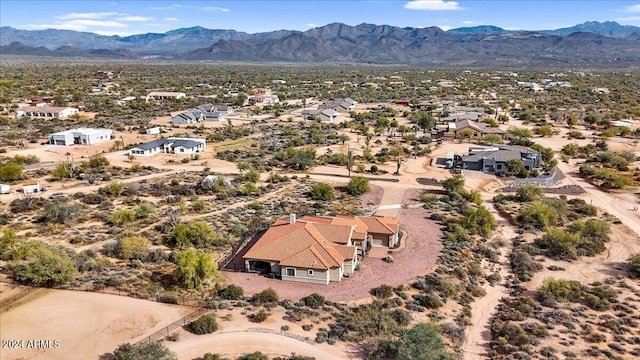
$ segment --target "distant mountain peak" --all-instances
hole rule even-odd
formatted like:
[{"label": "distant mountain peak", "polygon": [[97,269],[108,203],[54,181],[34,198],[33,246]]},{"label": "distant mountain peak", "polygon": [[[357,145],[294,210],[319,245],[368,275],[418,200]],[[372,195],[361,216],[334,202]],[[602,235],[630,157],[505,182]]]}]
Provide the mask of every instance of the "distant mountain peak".
[{"label": "distant mountain peak", "polygon": [[545,30],[539,32],[550,34],[564,36],[577,32],[589,32],[607,37],[624,38],[635,32],[640,34],[640,27],[628,25],[621,25],[614,21],[607,21],[603,22],[593,21],[589,21],[584,23],[569,27],[552,30]]}]

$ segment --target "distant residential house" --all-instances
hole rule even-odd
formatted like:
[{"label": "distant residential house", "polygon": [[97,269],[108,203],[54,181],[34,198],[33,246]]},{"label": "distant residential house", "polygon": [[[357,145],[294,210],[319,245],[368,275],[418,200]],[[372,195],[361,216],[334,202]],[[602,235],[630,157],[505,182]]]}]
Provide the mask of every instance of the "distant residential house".
[{"label": "distant residential house", "polygon": [[268,88],[257,88],[252,90],[254,96],[255,95],[270,95],[272,94],[272,90]]},{"label": "distant residential house", "polygon": [[145,134],[150,135],[156,135],[161,133],[162,131],[162,127],[160,126],[154,126],[156,127],[152,127],[145,130]]},{"label": "distant residential house", "polygon": [[447,116],[448,117],[441,117],[439,120],[444,123],[461,121],[466,120],[476,121],[485,116],[485,114],[484,113],[474,112],[469,112],[465,113],[459,113]]},{"label": "distant residential house", "polygon": [[396,218],[375,216],[369,217],[342,216],[334,217],[306,216],[296,221],[296,214],[291,214],[288,220],[282,219],[275,222],[248,250],[243,257],[247,271],[255,271],[280,275],[283,281],[292,281],[321,284],[328,284],[332,282],[340,282],[345,274],[352,275],[357,263],[369,246],[395,246],[398,241],[398,223]]},{"label": "distant residential house", "polygon": [[92,145],[109,140],[113,138],[113,133],[111,129],[97,128],[78,128],[55,133],[53,133],[48,135],[48,144],[61,146],[82,145]]},{"label": "distant residential house", "polygon": [[316,109],[305,109],[303,110],[302,110],[301,114],[305,119],[309,120],[313,120],[317,118],[322,110]]},{"label": "distant residential house", "polygon": [[[172,125],[188,124],[187,125],[205,122],[206,121],[224,121],[224,113],[217,111],[217,107],[211,104],[205,104],[187,110],[184,112],[173,117],[172,118]],[[219,108],[223,109],[228,111],[228,107],[224,107],[220,106]]]},{"label": "distant residential house", "polygon": [[154,99],[158,100],[173,99],[179,99],[186,98],[186,94],[182,92],[151,92],[146,95],[146,100],[150,100]]},{"label": "distant residential house", "polygon": [[33,97],[28,100],[29,105],[31,106],[42,107],[50,105],[48,104],[52,104],[55,102],[53,97],[46,97],[36,96],[38,97]]},{"label": "distant residential house", "polygon": [[203,139],[177,138],[163,138],[135,146],[129,150],[128,154],[134,156],[141,156],[146,157],[155,155],[161,153],[184,155],[189,155],[202,152],[206,149],[206,141]]},{"label": "distant residential house", "polygon": [[318,118],[323,121],[331,121],[337,119],[340,115],[340,113],[332,109],[325,109],[320,111],[317,115]]},{"label": "distant residential house", "polygon": [[261,104],[274,104],[279,102],[279,98],[277,95],[261,94],[257,94],[259,95],[255,95],[248,98],[248,102],[250,105]]},{"label": "distant residential house", "polygon": [[33,182],[28,182],[23,184],[22,187],[22,192],[26,194],[31,193],[37,193],[42,191],[40,181],[34,181],[36,182],[31,181]]},{"label": "distant residential house", "polygon": [[485,110],[484,107],[479,107],[457,106],[450,106],[448,105],[444,107],[444,112],[448,112],[451,115],[455,115],[467,113],[472,112],[480,114],[485,114]]},{"label": "distant residential house", "polygon": [[480,170],[484,172],[503,172],[507,170],[507,161],[514,159],[521,159],[525,169],[530,170],[540,167],[541,163],[541,156],[537,151],[523,147],[504,145],[484,148],[482,147],[470,147],[468,155],[462,157],[464,169],[476,170]]},{"label": "distant residential house", "polygon": [[350,98],[341,98],[333,100],[328,100],[324,103],[319,106],[319,110],[332,109],[342,113],[345,112],[354,111],[358,103],[354,100]]},{"label": "distant residential house", "polygon": [[136,97],[132,96],[128,96],[118,100],[115,100],[115,103],[120,106],[123,106],[128,102],[136,100]]},{"label": "distant residential house", "polygon": [[28,106],[26,107],[22,107],[17,109],[16,114],[17,117],[26,116],[40,118],[55,118],[64,119],[68,117],[78,113],[80,111],[76,108],[66,107],[34,106]]},{"label": "distant residential house", "polygon": [[456,122],[450,122],[448,125],[448,131],[445,135],[445,137],[453,138],[457,138],[463,129],[468,129],[472,130],[472,134],[470,139],[481,139],[484,135],[491,134],[495,134],[503,137],[506,133],[505,131],[499,128],[490,127],[483,123],[478,123],[468,120],[464,120]]}]

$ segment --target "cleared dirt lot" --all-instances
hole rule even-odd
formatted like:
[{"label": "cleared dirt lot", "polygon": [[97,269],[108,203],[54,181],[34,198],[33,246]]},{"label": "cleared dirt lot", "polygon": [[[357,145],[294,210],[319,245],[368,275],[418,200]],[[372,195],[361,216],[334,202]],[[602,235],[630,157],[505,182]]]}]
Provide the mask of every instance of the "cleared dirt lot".
[{"label": "cleared dirt lot", "polygon": [[[24,348],[2,349],[2,360],[37,359],[97,359],[100,355],[113,351],[120,343],[133,342],[166,326],[189,313],[190,309],[114,295],[45,289],[40,289],[15,303],[7,310],[1,312],[0,333],[3,339],[24,340]],[[58,340],[60,344],[59,348],[41,349],[27,348],[27,340]]]}]

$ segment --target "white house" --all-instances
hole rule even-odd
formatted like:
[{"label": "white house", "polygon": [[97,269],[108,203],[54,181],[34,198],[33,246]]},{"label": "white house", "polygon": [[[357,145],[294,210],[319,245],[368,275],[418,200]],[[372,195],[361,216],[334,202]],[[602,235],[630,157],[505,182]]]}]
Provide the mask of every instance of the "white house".
[{"label": "white house", "polygon": [[79,144],[84,145],[93,145],[113,138],[113,133],[111,129],[95,128],[78,128],[51,134],[48,137],[48,144],[67,146]]},{"label": "white house", "polygon": [[184,155],[189,155],[202,152],[206,149],[206,141],[203,139],[177,138],[167,138],[163,139],[159,139],[134,147],[129,150],[128,154],[134,156],[140,156],[147,157],[155,155],[159,153],[166,153]]},{"label": "white house", "polygon": [[154,126],[156,127],[152,127],[145,130],[145,133],[148,135],[153,135],[160,134],[162,130],[162,127],[158,126]]},{"label": "white house", "polygon": [[16,114],[17,117],[25,116],[43,118],[56,118],[63,119],[78,113],[78,108],[64,107],[35,106],[25,106],[17,109]]},{"label": "white house", "polygon": [[230,106],[225,106],[209,104],[205,104],[187,110],[182,113],[172,117],[172,125],[187,124],[191,124],[200,123],[206,121],[224,121],[224,112],[231,113],[232,111]]},{"label": "white house", "polygon": [[22,191],[24,193],[37,193],[41,191],[42,191],[40,182],[38,181],[36,182],[32,182],[23,184]]},{"label": "white house", "polygon": [[325,109],[323,110],[316,115],[318,116],[320,120],[325,121],[330,121],[336,119],[340,116],[340,113],[332,109]]},{"label": "white house", "polygon": [[146,96],[146,100],[155,99],[159,100],[170,99],[179,99],[186,98],[186,94],[182,92],[151,92]]}]

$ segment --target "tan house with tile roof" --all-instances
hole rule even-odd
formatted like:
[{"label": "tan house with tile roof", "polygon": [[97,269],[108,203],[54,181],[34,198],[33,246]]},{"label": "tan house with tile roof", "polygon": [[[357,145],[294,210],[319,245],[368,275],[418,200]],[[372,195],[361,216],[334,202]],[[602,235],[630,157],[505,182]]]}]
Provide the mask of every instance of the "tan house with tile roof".
[{"label": "tan house with tile roof", "polygon": [[364,217],[350,216],[327,217],[305,216],[298,220],[293,213],[288,220],[280,219],[267,230],[243,256],[246,270],[280,275],[282,280],[326,284],[332,281],[339,282],[346,273],[348,277],[354,272],[358,259],[363,257],[370,246],[395,247],[398,242],[398,223],[397,218],[377,216]]}]

